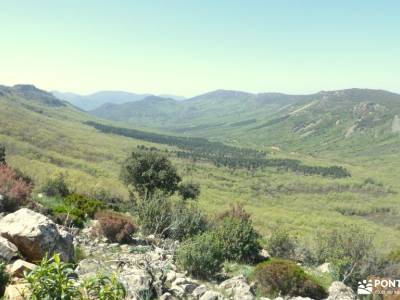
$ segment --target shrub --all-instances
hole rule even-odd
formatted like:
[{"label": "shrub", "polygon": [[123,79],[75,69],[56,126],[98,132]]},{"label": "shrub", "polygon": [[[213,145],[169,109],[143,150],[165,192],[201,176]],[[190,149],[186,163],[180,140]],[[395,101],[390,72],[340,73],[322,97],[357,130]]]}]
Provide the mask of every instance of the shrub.
[{"label": "shrub", "polygon": [[367,272],[373,267],[374,262],[368,258],[373,256],[373,249],[372,236],[363,229],[357,226],[348,226],[341,228],[336,228],[327,232],[318,232],[315,238],[316,251],[315,252],[316,261],[318,264],[326,262],[331,262],[335,279],[342,281],[356,288],[358,278],[363,278],[363,276],[368,276]]},{"label": "shrub", "polygon": [[0,165],[5,164],[6,164],[6,157],[5,148],[4,146],[0,144]]},{"label": "shrub", "polygon": [[2,297],[4,293],[6,287],[10,279],[10,278],[8,274],[5,269],[6,269],[6,263],[0,261],[0,297]]},{"label": "shrub", "polygon": [[171,224],[169,229],[167,233],[166,232],[167,236],[173,239],[179,240],[183,240],[187,238],[191,237],[206,231],[208,226],[207,221],[205,217],[201,212],[196,205],[189,205],[181,201],[173,206],[171,218]]},{"label": "shrub", "polygon": [[324,288],[313,278],[304,272],[304,270],[291,261],[280,259],[272,259],[272,260],[259,264],[255,269],[252,275],[252,279],[256,281],[258,285],[258,290],[260,294],[267,296],[287,295],[294,297],[294,296],[309,297],[313,299],[323,299],[327,297],[327,294]]},{"label": "shrub", "polygon": [[224,255],[223,250],[214,233],[210,232],[206,232],[201,235],[199,235],[185,241],[180,247],[177,254],[177,261],[179,266],[185,270],[191,275],[198,278],[205,279],[215,277],[222,270],[222,266],[224,259]]},{"label": "shrub", "polygon": [[5,211],[12,212],[29,203],[29,198],[32,191],[32,184],[27,182],[17,174],[17,172],[10,167],[4,164],[0,164],[0,211]]},{"label": "shrub", "polygon": [[191,183],[189,182],[187,183],[181,183],[178,188],[178,191],[183,200],[187,200],[190,199],[194,200],[198,198],[200,194],[200,185],[195,183]]},{"label": "shrub", "polygon": [[75,207],[73,207],[63,204],[56,206],[53,211],[54,216],[53,219],[56,223],[66,226],[75,226],[79,228],[83,228],[86,217],[83,211]]},{"label": "shrub", "polygon": [[53,299],[59,299],[72,300],[79,295],[79,290],[77,286],[75,278],[77,277],[73,270],[73,266],[70,264],[61,262],[60,256],[57,254],[50,259],[44,258],[38,267],[27,275],[26,278],[30,286],[31,298],[32,300]]},{"label": "shrub", "polygon": [[53,197],[57,196],[61,197],[65,197],[69,195],[70,193],[69,189],[65,181],[64,174],[60,174],[54,178],[50,179],[46,182],[42,188],[42,192],[48,196]]},{"label": "shrub", "polygon": [[121,300],[125,299],[126,295],[126,291],[123,285],[118,280],[115,274],[110,277],[106,276],[102,274],[97,274],[99,275],[86,279],[83,283],[83,289],[84,299],[114,300]]},{"label": "shrub", "polygon": [[273,231],[271,235],[267,241],[267,247],[268,251],[271,256],[276,257],[291,259],[295,256],[295,252],[297,245],[297,241],[289,235],[288,231],[284,228],[278,228]]},{"label": "shrub", "polygon": [[121,243],[130,241],[131,235],[137,230],[137,226],[133,222],[133,220],[129,217],[120,213],[108,211],[104,211],[96,213],[96,218],[99,222],[98,230],[98,234],[105,236],[109,241]]},{"label": "shrub", "polygon": [[250,217],[239,205],[235,207],[232,207],[230,211],[224,213],[215,230],[216,236],[220,240],[223,250],[225,258],[229,260],[241,262],[252,262],[257,258],[261,247],[259,241],[260,236],[253,227]]},{"label": "shrub", "polygon": [[156,234],[166,236],[169,229],[171,225],[172,215],[172,205],[171,201],[167,198],[159,195],[156,195],[147,199],[139,201],[136,206],[136,211],[138,216],[142,231],[146,234]]},{"label": "shrub", "polygon": [[84,215],[93,218],[95,214],[98,210],[103,209],[105,208],[105,204],[102,201],[90,198],[84,195],[74,193],[69,195],[64,199],[65,204],[69,206],[74,207],[82,211]]}]

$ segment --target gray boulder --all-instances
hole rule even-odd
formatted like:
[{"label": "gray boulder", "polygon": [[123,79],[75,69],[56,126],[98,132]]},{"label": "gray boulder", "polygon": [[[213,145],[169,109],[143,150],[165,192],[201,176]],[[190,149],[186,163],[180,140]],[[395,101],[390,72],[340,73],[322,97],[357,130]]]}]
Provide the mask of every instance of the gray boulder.
[{"label": "gray boulder", "polygon": [[18,248],[12,243],[6,239],[0,236],[0,260],[2,260],[8,262],[12,260],[14,258],[18,256]]},{"label": "gray boulder", "polygon": [[225,299],[221,293],[214,291],[208,291],[202,296],[201,296],[199,300],[225,300]]},{"label": "gray boulder", "polygon": [[41,214],[26,208],[23,208],[13,213],[9,214],[0,220],[0,235],[16,245],[20,253],[29,261],[37,261],[42,259],[47,254],[52,255],[55,253],[59,253],[63,261],[72,261],[74,256],[73,237],[60,226],[58,226],[51,220],[47,217]]}]

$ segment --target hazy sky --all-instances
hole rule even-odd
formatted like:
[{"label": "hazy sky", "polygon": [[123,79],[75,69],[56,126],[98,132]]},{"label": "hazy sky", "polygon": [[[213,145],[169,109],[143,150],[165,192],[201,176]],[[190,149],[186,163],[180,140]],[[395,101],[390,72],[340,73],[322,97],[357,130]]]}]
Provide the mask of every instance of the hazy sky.
[{"label": "hazy sky", "polygon": [[400,92],[400,0],[336,0],[332,1],[318,0],[241,0],[141,0],[110,1],[92,0],[12,0],[1,1],[0,20],[0,84],[32,83],[44,89],[88,93],[99,90],[124,90],[136,92],[165,93],[189,96],[219,88],[251,91],[255,92],[274,91],[302,93],[351,87],[381,88]]}]

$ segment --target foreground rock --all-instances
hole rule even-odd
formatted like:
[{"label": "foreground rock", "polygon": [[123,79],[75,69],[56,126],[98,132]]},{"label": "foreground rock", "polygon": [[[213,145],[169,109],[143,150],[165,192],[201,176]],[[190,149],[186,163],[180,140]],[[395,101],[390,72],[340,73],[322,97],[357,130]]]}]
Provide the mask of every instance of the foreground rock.
[{"label": "foreground rock", "polygon": [[37,266],[37,265],[19,259],[7,266],[7,272],[13,277],[17,277],[21,278],[24,277],[24,273],[26,272],[28,273],[34,270]]},{"label": "foreground rock", "polygon": [[333,282],[330,287],[328,291],[330,296],[326,299],[328,300],[356,300],[357,296],[356,295],[352,289],[341,282]]},{"label": "foreground rock", "polygon": [[60,253],[61,257],[64,261],[72,261],[74,256],[73,239],[71,235],[44,215],[35,212],[27,208],[23,208],[13,213],[9,214],[0,220],[0,235],[17,246],[20,253],[29,261],[40,261],[47,253],[51,255],[54,253]]},{"label": "foreground rock", "polygon": [[18,256],[18,249],[14,244],[10,242],[6,239],[0,236],[0,260],[2,260],[8,262],[12,260],[14,258]]},{"label": "foreground rock", "polygon": [[253,292],[250,286],[243,275],[235,277],[234,277],[223,282],[219,285],[219,289],[222,290],[230,297],[234,300],[251,300],[255,299],[254,293]]},{"label": "foreground rock", "polygon": [[14,283],[7,286],[4,295],[4,299],[9,300],[24,300],[29,299],[29,284],[24,282],[17,282],[19,283]]}]

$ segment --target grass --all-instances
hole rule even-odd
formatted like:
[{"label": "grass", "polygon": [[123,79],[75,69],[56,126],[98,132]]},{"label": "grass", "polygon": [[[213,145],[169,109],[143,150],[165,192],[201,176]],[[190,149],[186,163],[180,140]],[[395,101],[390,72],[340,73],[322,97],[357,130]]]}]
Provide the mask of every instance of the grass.
[{"label": "grass", "polygon": [[[197,182],[201,185],[199,204],[206,213],[213,215],[226,209],[234,202],[241,202],[253,216],[255,226],[264,236],[268,236],[275,225],[282,223],[305,242],[310,240],[317,229],[326,229],[355,223],[363,226],[375,236],[376,247],[381,251],[387,253],[392,250],[400,248],[400,207],[399,203],[400,161],[397,153],[391,153],[380,156],[361,156],[339,155],[331,150],[311,155],[306,151],[302,152],[282,149],[273,151],[272,157],[299,159],[310,165],[327,165],[338,164],[347,168],[352,174],[352,178],[338,179],[323,178],[319,176],[305,176],[290,172],[280,172],[273,168],[260,169],[255,171],[237,170],[233,171],[223,167],[218,168],[208,163],[192,162],[171,157],[183,178]],[[49,177],[61,172],[66,174],[67,183],[77,192],[88,193],[104,190],[123,198],[127,198],[129,192],[119,179],[120,165],[127,155],[139,145],[161,149],[176,149],[172,146],[162,145],[125,137],[102,133],[82,123],[89,120],[99,121],[70,107],[56,108],[41,107],[33,110],[19,104],[25,100],[19,99],[12,101],[2,97],[0,104],[2,115],[0,119],[0,142],[6,144],[8,162],[33,178],[36,184],[36,192]],[[364,185],[366,178],[371,178],[380,184]],[[246,146],[253,146],[250,141]]]}]

